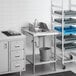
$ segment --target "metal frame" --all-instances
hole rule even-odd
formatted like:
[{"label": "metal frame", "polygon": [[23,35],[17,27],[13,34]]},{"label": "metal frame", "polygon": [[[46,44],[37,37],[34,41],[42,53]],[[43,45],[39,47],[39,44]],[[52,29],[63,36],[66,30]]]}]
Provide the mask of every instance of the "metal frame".
[{"label": "metal frame", "polygon": [[[29,55],[26,59],[33,65],[33,73],[35,76],[35,66],[38,65],[46,64],[50,63],[54,63],[54,70],[56,70],[56,47],[55,38],[57,37],[55,37],[58,33],[55,31],[43,32],[39,33],[31,32],[27,30],[25,30],[24,32],[25,34],[28,33],[26,34],[31,35],[33,40],[31,41],[33,41],[32,44],[32,49],[33,53],[31,58],[30,60]],[[36,37],[40,37],[38,38],[43,37],[43,47],[45,47],[45,36],[54,36],[54,56],[53,60],[46,61],[40,62],[36,62],[35,57],[36,59],[35,55],[35,51],[36,45],[35,46],[36,40],[35,42],[36,38]],[[31,61],[32,60],[34,61]]]},{"label": "metal frame", "polygon": [[[51,27],[53,30],[53,24],[52,23],[54,22],[52,14],[53,14],[53,7],[60,8],[62,12],[61,18],[62,20],[62,24],[61,22],[62,28],[62,65],[65,66],[63,65],[69,61],[65,62],[64,59],[64,49],[65,51],[64,44],[64,29],[65,23],[64,22],[64,18],[66,18],[64,14],[64,8],[63,1],[65,0],[62,0],[61,4],[63,5],[60,6],[52,4],[53,3],[52,0],[51,1]],[[76,5],[73,5],[71,2],[71,0],[67,1],[69,2],[69,7],[68,5],[70,11],[71,9],[72,5],[74,7],[76,7]],[[68,16],[71,17],[73,16]],[[60,17],[60,16],[59,15],[59,17]]]},{"label": "metal frame", "polygon": [[[35,37],[33,35],[33,74],[35,74]],[[56,47],[55,38],[55,34],[54,36],[54,60],[56,60]],[[43,47],[45,47],[45,36],[43,36]],[[54,70],[56,70],[56,63],[54,61]],[[46,65],[46,62],[45,63]],[[51,62],[50,61],[50,63],[51,63]]]},{"label": "metal frame", "polygon": [[64,9],[63,4],[63,0],[62,1],[62,57],[63,55],[62,59],[62,63],[64,66],[64,24],[65,26],[64,21]]}]

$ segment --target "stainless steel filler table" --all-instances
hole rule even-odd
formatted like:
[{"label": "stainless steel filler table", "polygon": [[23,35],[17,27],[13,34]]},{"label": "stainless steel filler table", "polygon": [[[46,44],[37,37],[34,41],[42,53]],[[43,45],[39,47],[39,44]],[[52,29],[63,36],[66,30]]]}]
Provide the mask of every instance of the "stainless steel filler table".
[{"label": "stainless steel filler table", "polygon": [[[24,35],[25,34],[26,36],[26,33],[32,36],[33,38],[32,42],[33,40],[32,46],[33,44],[33,50],[32,48],[33,52],[33,55],[32,56],[28,56],[27,59],[33,66],[33,72],[35,75],[35,66],[38,65],[46,64],[50,63],[54,63],[54,70],[56,70],[56,47],[55,38],[58,33],[58,32],[50,30],[51,31],[43,32],[32,32],[28,30],[22,29]],[[54,36],[54,47],[53,45],[54,49],[54,58],[52,58],[48,61],[42,61],[44,62],[40,61],[40,59],[37,60],[36,58],[35,51],[36,47],[35,49],[35,37],[43,37],[43,47],[45,47],[45,36],[52,36],[50,35]],[[51,40],[51,39],[50,38],[50,40]]]}]

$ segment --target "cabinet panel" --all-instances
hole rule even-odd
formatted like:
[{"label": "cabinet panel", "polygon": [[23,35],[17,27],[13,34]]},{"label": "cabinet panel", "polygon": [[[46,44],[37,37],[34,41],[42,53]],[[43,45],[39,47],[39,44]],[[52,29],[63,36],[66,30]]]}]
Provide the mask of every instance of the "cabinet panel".
[{"label": "cabinet panel", "polygon": [[11,44],[11,50],[16,50],[25,48],[24,47],[24,42],[20,40],[18,41],[12,41]]},{"label": "cabinet panel", "polygon": [[25,68],[25,63],[24,65],[25,61],[23,60],[19,60],[21,61],[13,61],[11,64],[11,71],[18,71],[26,69]]},{"label": "cabinet panel", "polygon": [[15,50],[17,51],[12,51],[11,54],[11,61],[15,60],[19,60],[24,58],[24,50],[18,50],[20,51]]},{"label": "cabinet panel", "polygon": [[7,72],[8,70],[8,42],[2,42],[4,41],[0,42],[0,72]]}]

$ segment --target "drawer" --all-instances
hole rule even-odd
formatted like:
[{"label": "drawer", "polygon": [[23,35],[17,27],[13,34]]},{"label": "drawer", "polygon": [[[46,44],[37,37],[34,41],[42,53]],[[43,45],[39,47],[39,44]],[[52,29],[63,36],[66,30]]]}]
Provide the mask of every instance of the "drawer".
[{"label": "drawer", "polygon": [[25,48],[24,47],[24,43],[21,39],[20,41],[12,41],[11,44],[11,50],[16,50]]},{"label": "drawer", "polygon": [[12,62],[14,60],[19,60],[24,58],[24,50],[20,50],[18,51],[12,51],[11,54],[11,58]]},{"label": "drawer", "polygon": [[25,70],[25,61],[23,60],[19,61],[15,61],[11,63],[11,71],[20,71]]}]

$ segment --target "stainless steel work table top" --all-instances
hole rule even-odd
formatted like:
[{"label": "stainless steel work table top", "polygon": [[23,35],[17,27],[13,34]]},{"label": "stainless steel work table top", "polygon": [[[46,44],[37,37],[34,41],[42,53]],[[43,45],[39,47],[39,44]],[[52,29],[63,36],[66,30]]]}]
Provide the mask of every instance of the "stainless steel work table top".
[{"label": "stainless steel work table top", "polygon": [[50,30],[46,32],[32,32],[28,30],[24,30],[23,28],[23,32],[26,32],[32,35],[33,36],[44,36],[53,35],[57,35],[58,33],[58,32],[54,30]]}]

